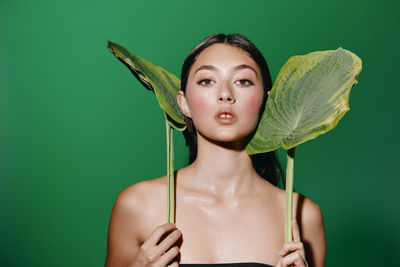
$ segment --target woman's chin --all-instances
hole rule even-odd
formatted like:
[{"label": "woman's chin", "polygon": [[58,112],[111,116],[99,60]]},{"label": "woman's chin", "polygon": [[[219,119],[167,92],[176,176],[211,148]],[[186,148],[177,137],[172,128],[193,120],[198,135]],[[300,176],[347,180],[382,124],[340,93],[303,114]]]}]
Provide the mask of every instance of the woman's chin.
[{"label": "woman's chin", "polygon": [[249,135],[240,135],[225,134],[227,135],[222,134],[218,134],[214,136],[208,136],[202,135],[203,138],[209,142],[210,142],[223,147],[237,150],[241,150],[245,149],[246,146],[250,139]]}]

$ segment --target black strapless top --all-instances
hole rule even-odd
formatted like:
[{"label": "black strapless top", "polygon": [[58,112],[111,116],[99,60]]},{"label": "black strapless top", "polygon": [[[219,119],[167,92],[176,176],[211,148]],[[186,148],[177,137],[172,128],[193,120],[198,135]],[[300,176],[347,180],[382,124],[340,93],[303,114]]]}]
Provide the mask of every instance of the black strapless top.
[{"label": "black strapless top", "polygon": [[210,264],[192,263],[187,263],[179,264],[179,266],[184,267],[275,267],[273,266],[268,264],[252,262],[240,262],[236,263],[214,263]]}]

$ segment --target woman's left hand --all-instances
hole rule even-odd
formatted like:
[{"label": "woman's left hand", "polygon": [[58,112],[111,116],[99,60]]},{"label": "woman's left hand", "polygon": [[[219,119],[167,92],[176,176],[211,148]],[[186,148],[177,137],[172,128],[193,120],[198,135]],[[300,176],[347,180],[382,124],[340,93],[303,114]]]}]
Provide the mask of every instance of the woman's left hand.
[{"label": "woman's left hand", "polygon": [[276,267],[286,267],[291,265],[295,267],[308,267],[308,264],[306,260],[304,246],[300,239],[300,233],[298,225],[296,219],[293,219],[292,222],[293,241],[285,243],[283,247],[279,252],[280,256],[279,260]]}]

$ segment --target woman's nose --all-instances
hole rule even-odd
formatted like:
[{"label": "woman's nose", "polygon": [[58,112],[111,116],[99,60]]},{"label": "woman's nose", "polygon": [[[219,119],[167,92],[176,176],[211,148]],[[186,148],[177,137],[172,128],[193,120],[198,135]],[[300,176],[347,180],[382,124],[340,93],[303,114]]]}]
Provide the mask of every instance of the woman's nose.
[{"label": "woman's nose", "polygon": [[218,103],[226,102],[230,102],[232,104],[236,102],[236,100],[231,91],[230,88],[227,87],[230,85],[223,85],[221,89],[219,90],[218,95],[218,100],[217,98]]}]

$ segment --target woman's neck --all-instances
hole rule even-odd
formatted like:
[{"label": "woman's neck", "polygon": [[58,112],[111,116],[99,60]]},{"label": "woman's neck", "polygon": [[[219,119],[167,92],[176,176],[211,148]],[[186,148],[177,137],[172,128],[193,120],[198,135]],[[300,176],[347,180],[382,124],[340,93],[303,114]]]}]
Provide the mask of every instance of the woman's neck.
[{"label": "woman's neck", "polygon": [[201,136],[198,136],[198,150],[196,159],[188,168],[188,172],[190,169],[190,184],[198,189],[215,195],[222,198],[230,198],[241,194],[245,194],[254,189],[255,182],[257,174],[253,167],[251,159],[245,149],[245,145],[236,144],[232,143],[228,144],[216,143],[205,139]]}]

